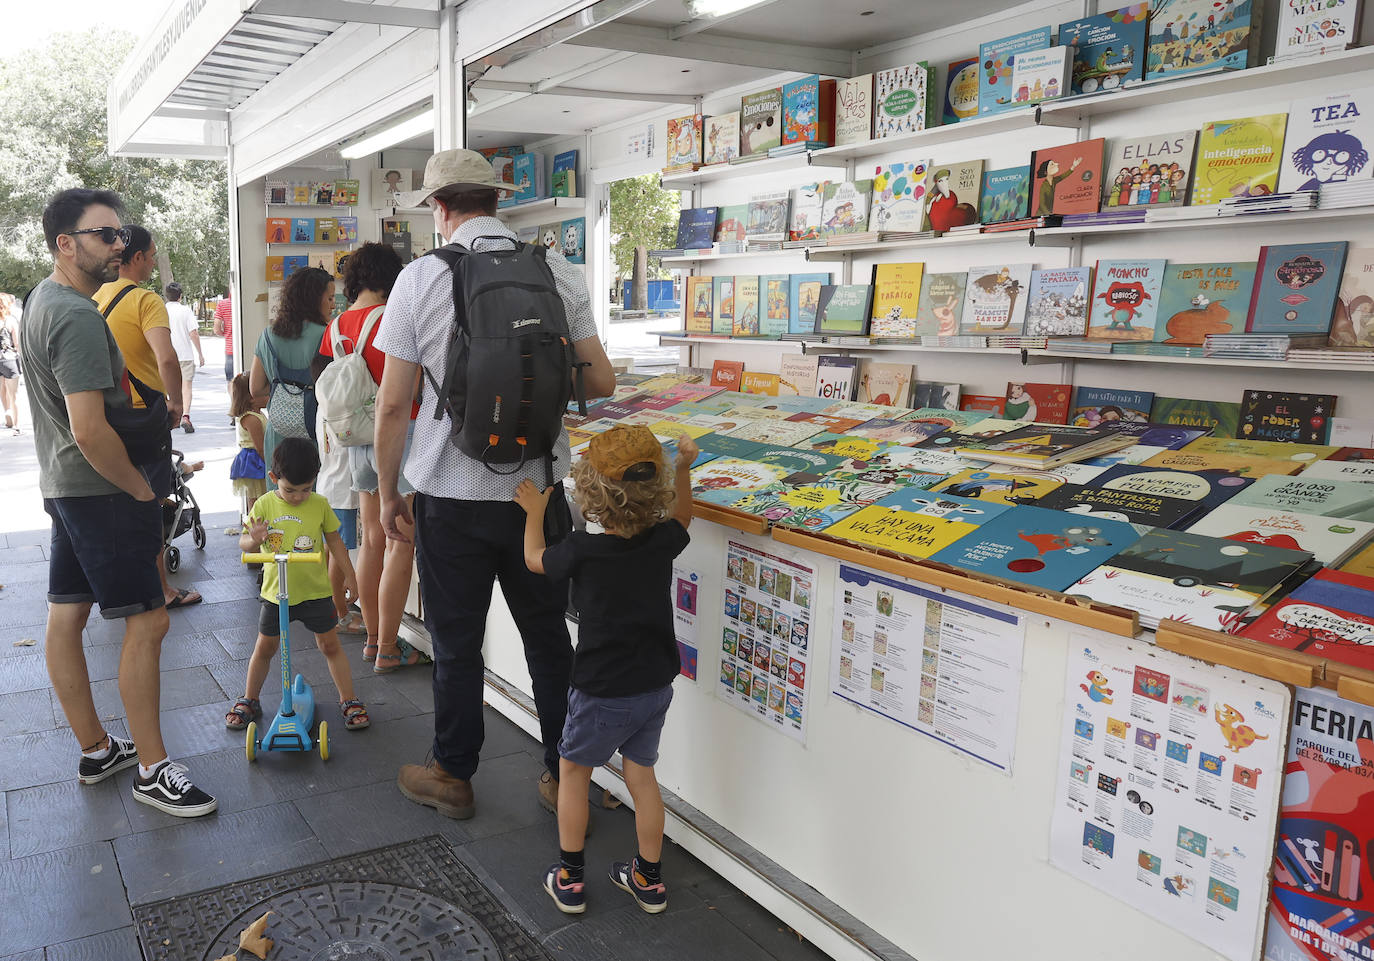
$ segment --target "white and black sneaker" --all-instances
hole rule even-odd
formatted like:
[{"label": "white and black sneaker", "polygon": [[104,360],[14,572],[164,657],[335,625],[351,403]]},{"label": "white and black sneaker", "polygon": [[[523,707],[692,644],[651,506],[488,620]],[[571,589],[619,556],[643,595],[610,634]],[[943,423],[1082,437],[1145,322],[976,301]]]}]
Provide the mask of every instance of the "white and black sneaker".
[{"label": "white and black sneaker", "polygon": [[164,761],[156,766],[148,780],[135,774],[132,791],[134,799],[176,817],[197,817],[214,812],[218,806],[217,800],[194,786],[187,775],[186,767],[170,761]]},{"label": "white and black sneaker", "polygon": [[120,771],[138,765],[138,756],[134,743],[108,733],[109,749],[105,757],[98,759],[81,756],[78,775],[80,783],[88,785],[99,783]]}]

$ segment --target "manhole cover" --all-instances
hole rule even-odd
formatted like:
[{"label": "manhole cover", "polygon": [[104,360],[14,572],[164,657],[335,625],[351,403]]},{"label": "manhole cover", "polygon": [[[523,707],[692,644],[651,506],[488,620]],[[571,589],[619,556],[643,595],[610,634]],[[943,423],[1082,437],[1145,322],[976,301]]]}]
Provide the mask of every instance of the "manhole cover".
[{"label": "manhole cover", "polygon": [[387,883],[365,881],[320,883],[281,893],[251,906],[229,921],[204,955],[205,961],[225,956],[238,948],[239,933],[266,910],[274,911],[266,933],[276,942],[272,958],[308,961],[432,961],[460,957],[474,961],[501,961],[501,954],[489,933],[475,918],[452,903],[419,890]]}]

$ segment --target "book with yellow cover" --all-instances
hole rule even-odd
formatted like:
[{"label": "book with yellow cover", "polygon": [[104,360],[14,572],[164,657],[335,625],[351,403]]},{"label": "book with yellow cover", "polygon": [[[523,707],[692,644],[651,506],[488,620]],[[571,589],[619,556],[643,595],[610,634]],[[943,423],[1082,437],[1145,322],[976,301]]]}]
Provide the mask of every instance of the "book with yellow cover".
[{"label": "book with yellow cover", "polygon": [[1033,502],[1041,496],[1060,486],[1062,482],[1041,476],[1028,476],[997,472],[978,468],[966,469],[931,487],[932,491],[946,493],[960,497],[1012,506]]},{"label": "book with yellow cover", "polygon": [[1214,204],[1226,199],[1275,193],[1282,160],[1287,118],[1286,112],[1266,115],[1205,123],[1199,132],[1191,206]]},{"label": "book with yellow cover", "polygon": [[1279,474],[1290,475],[1298,473],[1304,466],[1302,462],[1258,457],[1238,454],[1216,453],[1204,451],[1166,450],[1148,459],[1140,466],[1168,468],[1182,472],[1223,471],[1249,477],[1257,477],[1269,474]]},{"label": "book with yellow cover", "polygon": [[759,316],[759,275],[737,275],[734,279],[734,295],[732,336],[754,337],[760,335]]},{"label": "book with yellow cover", "polygon": [[266,282],[278,282],[284,279],[284,256],[268,256],[266,259]]},{"label": "book with yellow cover", "polygon": [[1256,441],[1211,436],[1196,438],[1180,450],[1191,453],[1218,453],[1272,459],[1296,461],[1303,465],[1328,458],[1338,451],[1339,447],[1278,441]]},{"label": "book with yellow cover", "polygon": [[924,263],[881,263],[874,268],[874,284],[871,313],[870,335],[874,337],[913,338],[917,336],[916,317],[924,267]]},{"label": "book with yellow cover", "polygon": [[937,495],[915,487],[905,487],[825,529],[827,535],[865,546],[918,558],[927,558],[976,530],[985,522],[1009,509],[1006,505],[977,501],[946,494]]},{"label": "book with yellow cover", "polygon": [[684,330],[688,333],[712,333],[713,309],[712,311],[713,278],[709,276],[693,275],[686,278],[686,294],[683,301],[684,315]]},{"label": "book with yellow cover", "polygon": [[1374,543],[1371,543],[1340,565],[1339,570],[1346,573],[1374,577]]},{"label": "book with yellow cover", "polygon": [[774,373],[746,372],[742,375],[740,391],[747,394],[759,394],[773,396],[779,396],[779,375]]}]

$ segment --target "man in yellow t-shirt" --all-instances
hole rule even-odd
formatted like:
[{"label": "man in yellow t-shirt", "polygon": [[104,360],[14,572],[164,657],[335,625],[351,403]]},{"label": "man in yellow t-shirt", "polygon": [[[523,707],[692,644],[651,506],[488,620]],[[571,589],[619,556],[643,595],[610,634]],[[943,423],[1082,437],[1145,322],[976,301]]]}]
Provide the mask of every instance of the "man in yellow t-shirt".
[{"label": "man in yellow t-shirt", "polygon": [[[156,244],[150,233],[141,226],[129,225],[130,243],[124,248],[118,279],[102,286],[94,297],[124,357],[129,372],[148,386],[166,395],[170,426],[178,426],[182,416],[182,387],[180,366],[171,338],[168,316],[163,300],[156,292],[140,286],[150,280],[156,261]],[[129,291],[107,312],[109,306],[126,287]],[[136,391],[132,393],[135,406],[144,406]]]}]

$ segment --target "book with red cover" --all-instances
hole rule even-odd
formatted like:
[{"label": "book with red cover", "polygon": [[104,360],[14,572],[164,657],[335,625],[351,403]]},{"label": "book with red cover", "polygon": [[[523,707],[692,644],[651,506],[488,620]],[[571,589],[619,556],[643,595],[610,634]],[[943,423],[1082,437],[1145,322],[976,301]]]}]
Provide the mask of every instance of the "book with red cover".
[{"label": "book with red cover", "polygon": [[1073,385],[1061,384],[1043,384],[1008,382],[1005,402],[1001,415],[1009,419],[1049,424],[1066,424]]},{"label": "book with red cover", "polygon": [[743,362],[726,360],[721,359],[713,362],[710,385],[714,387],[720,387],[730,390],[739,390],[744,367]]},{"label": "book with red cover", "polygon": [[1006,400],[1005,398],[991,395],[962,394],[959,404],[959,411],[980,411],[994,414],[999,417],[1003,416]]},{"label": "book with red cover", "polygon": [[1031,217],[1080,213],[1096,213],[1099,209],[1102,187],[1101,183],[1105,141],[1102,137],[1090,140],[1037,150],[1031,156],[1032,189],[1029,200]]},{"label": "book with red cover", "polygon": [[1243,637],[1290,650],[1307,652],[1355,667],[1374,670],[1374,578],[1323,568],[1241,632]]}]

